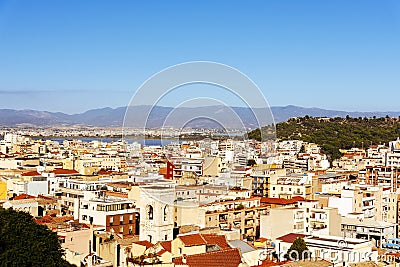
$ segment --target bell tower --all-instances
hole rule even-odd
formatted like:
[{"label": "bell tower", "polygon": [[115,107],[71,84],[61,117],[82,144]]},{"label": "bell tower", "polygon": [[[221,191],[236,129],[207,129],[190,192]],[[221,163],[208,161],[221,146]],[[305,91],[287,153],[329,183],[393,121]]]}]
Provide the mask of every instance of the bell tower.
[{"label": "bell tower", "polygon": [[140,194],[140,240],[146,240],[152,243],[155,243],[159,241],[172,240],[173,238],[173,207],[172,205],[175,195],[174,187],[170,185],[147,185],[141,187]]}]

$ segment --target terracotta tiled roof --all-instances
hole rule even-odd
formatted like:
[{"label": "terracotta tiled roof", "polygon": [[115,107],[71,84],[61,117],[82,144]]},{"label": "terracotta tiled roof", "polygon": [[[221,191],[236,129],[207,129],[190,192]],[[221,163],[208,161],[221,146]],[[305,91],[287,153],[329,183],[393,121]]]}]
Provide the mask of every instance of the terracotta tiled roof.
[{"label": "terracotta tiled roof", "polygon": [[242,168],[235,168],[234,171],[246,171],[252,169],[249,167],[246,167]]},{"label": "terracotta tiled roof", "polygon": [[171,245],[171,241],[161,241],[160,244],[166,251],[171,252],[172,250]]},{"label": "terracotta tiled roof", "polygon": [[150,242],[146,240],[142,241],[137,241],[132,243],[140,245],[147,247],[145,248],[149,248],[153,246],[154,245]]},{"label": "terracotta tiled roof", "polygon": [[280,240],[287,243],[292,243],[298,238],[303,238],[307,235],[302,234],[290,233],[291,234],[287,234],[283,236],[277,238],[277,240]]},{"label": "terracotta tiled roof", "polygon": [[30,199],[34,199],[35,197],[36,196],[32,196],[27,194],[23,194],[16,196],[12,199],[15,200]]},{"label": "terracotta tiled roof", "polygon": [[168,252],[164,249],[160,250],[159,252],[155,253],[159,256],[163,255],[165,252]]},{"label": "terracotta tiled roof", "polygon": [[174,257],[172,261],[175,265],[179,265],[177,266],[181,265],[185,265],[183,262],[183,258],[181,257],[175,257],[175,259]]},{"label": "terracotta tiled roof", "polygon": [[262,197],[260,201],[262,203],[269,204],[286,205],[290,204],[294,204],[300,201],[302,201],[305,199],[297,196],[290,199],[278,198],[274,198]]},{"label": "terracotta tiled roof", "polygon": [[38,197],[39,198],[46,200],[56,200],[54,198],[46,196],[39,194]]},{"label": "terracotta tiled roof", "polygon": [[224,235],[208,234],[203,234],[202,236],[206,241],[208,245],[216,244],[217,245],[223,250],[227,249],[231,249],[231,248],[227,243],[226,239]]},{"label": "terracotta tiled roof", "polygon": [[197,234],[188,234],[190,235],[186,235],[178,236],[179,239],[183,242],[185,246],[189,246],[206,245],[207,243],[207,241],[201,236],[203,235]]},{"label": "terracotta tiled roof", "polygon": [[58,168],[54,169],[53,171],[50,171],[56,175],[63,175],[74,174],[78,174],[80,173],[75,170],[64,169],[60,168]]},{"label": "terracotta tiled roof", "polygon": [[108,171],[104,169],[100,169],[98,172],[98,175],[108,175],[113,173],[110,171]]},{"label": "terracotta tiled roof", "polygon": [[38,219],[35,219],[35,220],[38,224],[55,223],[64,223],[74,219],[74,217],[72,216],[67,216],[57,217],[46,215]]},{"label": "terracotta tiled roof", "polygon": [[44,216],[38,219],[34,219],[36,223],[40,224],[51,223],[53,220],[51,216],[45,215],[47,216]]},{"label": "terracotta tiled roof", "polygon": [[239,266],[242,262],[240,253],[238,248],[233,249],[204,253],[191,255],[186,256],[186,264],[190,267],[235,267]]},{"label": "terracotta tiled roof", "polygon": [[41,174],[36,171],[31,171],[21,174],[21,176],[41,176]]},{"label": "terracotta tiled roof", "polygon": [[67,222],[72,220],[72,221],[74,220],[74,216],[64,216],[60,217],[52,217],[52,220],[55,222],[59,222],[57,223],[63,222]]}]

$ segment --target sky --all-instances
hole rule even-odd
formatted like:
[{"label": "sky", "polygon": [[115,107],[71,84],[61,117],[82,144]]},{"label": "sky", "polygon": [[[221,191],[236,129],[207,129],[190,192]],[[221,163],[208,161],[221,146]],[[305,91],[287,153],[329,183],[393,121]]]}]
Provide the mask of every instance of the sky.
[{"label": "sky", "polygon": [[[135,92],[149,77],[170,66],[191,61],[212,61],[232,66],[245,74],[256,83],[271,106],[293,105],[355,111],[400,111],[400,2],[393,0],[346,0],[326,1],[316,0],[218,1],[134,1],[77,0],[61,1],[46,0],[34,1],[22,0],[18,1],[0,0],[0,108],[48,110],[55,112],[77,113],[95,108],[127,106]],[[230,105],[241,105],[239,100],[216,86],[204,86],[181,88],[160,101],[163,106],[176,106],[189,99],[199,97],[221,98]]]}]

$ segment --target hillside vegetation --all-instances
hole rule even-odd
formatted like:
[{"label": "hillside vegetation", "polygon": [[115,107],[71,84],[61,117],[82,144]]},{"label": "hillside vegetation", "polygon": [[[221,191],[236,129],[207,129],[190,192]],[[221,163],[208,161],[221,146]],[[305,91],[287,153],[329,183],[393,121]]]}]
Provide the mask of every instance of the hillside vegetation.
[{"label": "hillside vegetation", "polygon": [[[318,144],[322,147],[322,151],[332,160],[341,157],[339,149],[348,149],[354,147],[362,147],[366,148],[370,145],[386,144],[390,141],[397,139],[400,135],[400,118],[389,118],[388,116],[384,118],[352,118],[348,116],[345,118],[315,118],[307,116],[300,118],[294,118],[290,119],[286,122],[276,124],[276,135],[279,140],[295,139]],[[260,140],[260,128],[247,133],[249,138]]]}]

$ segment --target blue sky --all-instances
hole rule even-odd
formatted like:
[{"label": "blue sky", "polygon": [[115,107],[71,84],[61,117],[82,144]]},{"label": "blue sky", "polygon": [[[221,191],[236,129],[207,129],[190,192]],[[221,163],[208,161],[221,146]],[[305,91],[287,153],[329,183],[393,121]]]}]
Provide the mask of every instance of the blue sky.
[{"label": "blue sky", "polygon": [[[400,5],[398,1],[345,0],[327,1],[320,0],[216,1],[148,1],[14,1],[0,0],[0,108],[35,109],[72,113],[81,112],[92,108],[125,106],[137,88],[153,74],[171,65],[194,60],[216,61],[236,68],[248,75],[261,89],[272,106],[294,105],[358,111],[379,111],[400,110]],[[190,87],[163,100],[162,104],[172,106],[197,95]],[[240,103],[211,87],[201,90],[201,94],[224,99],[234,105]]]}]

